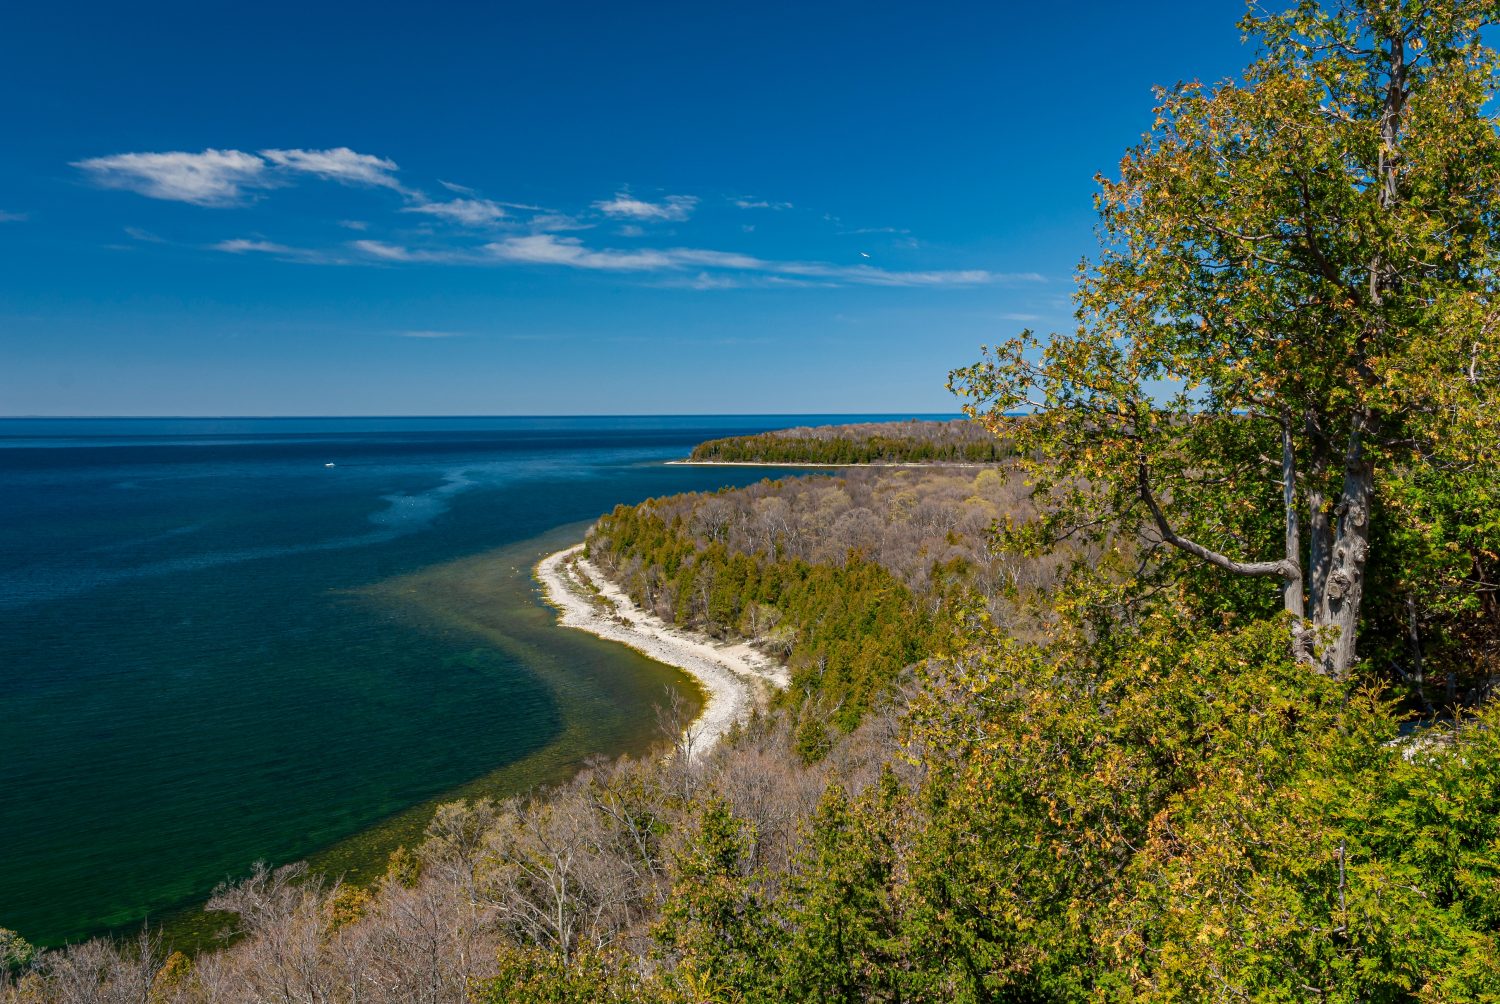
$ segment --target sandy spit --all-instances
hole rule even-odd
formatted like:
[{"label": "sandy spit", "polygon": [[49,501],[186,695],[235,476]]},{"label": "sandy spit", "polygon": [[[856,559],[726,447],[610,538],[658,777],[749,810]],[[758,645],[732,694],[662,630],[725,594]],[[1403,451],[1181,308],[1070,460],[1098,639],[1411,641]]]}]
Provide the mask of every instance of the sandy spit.
[{"label": "sandy spit", "polygon": [[[559,610],[559,624],[627,645],[650,658],[686,671],[702,687],[706,699],[698,718],[689,728],[686,738],[695,758],[711,751],[735,723],[744,720],[755,707],[764,707],[774,691],[785,687],[790,680],[787,668],[745,644],[721,644],[705,635],[679,629],[642,608],[582,556],[582,543],[543,558],[534,570],[547,602]],[[614,606],[612,611],[595,600],[594,589]]]}]

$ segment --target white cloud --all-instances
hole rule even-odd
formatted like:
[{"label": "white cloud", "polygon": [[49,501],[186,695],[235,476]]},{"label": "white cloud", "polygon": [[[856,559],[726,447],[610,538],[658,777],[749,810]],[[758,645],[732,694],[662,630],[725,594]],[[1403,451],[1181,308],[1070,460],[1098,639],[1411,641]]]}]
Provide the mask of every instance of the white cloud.
[{"label": "white cloud", "polygon": [[135,240],[147,243],[167,243],[162,237],[142,228],[128,226],[123,228],[125,233]]},{"label": "white cloud", "polygon": [[703,249],[678,248],[663,253],[671,256],[674,265],[701,266],[738,270],[760,271],[773,270],[776,264],[744,254]]},{"label": "white cloud", "polygon": [[278,174],[305,174],[346,184],[388,188],[410,195],[394,176],[398,166],[392,161],[342,147],[325,150],[262,150],[259,155],[237,150],[208,149],[196,154],[182,151],[126,153],[77,161],[71,165],[88,173],[100,186],[129,190],[148,197],[205,206],[231,206],[243,203],[247,189],[268,188],[284,183]]},{"label": "white cloud", "polygon": [[365,231],[369,229],[370,224],[365,221],[348,219],[338,221],[338,225],[347,229],[358,231]]},{"label": "white cloud", "polygon": [[212,250],[238,255],[255,254],[265,254],[287,261],[305,264],[330,265],[343,265],[351,263],[348,258],[323,250],[311,248],[300,248],[258,238],[238,238],[221,241],[211,246]]},{"label": "white cloud", "polygon": [[403,247],[374,240],[358,240],[349,243],[352,248],[377,258],[392,261],[410,261],[415,260],[412,252]]},{"label": "white cloud", "polygon": [[239,238],[222,241],[212,246],[214,250],[235,254],[254,253],[281,254],[295,254],[298,250],[289,246],[264,240]]},{"label": "white cloud", "polygon": [[630,224],[622,226],[616,231],[618,235],[628,237],[639,237],[644,235],[644,229],[638,225]]},{"label": "white cloud", "polygon": [[449,220],[462,225],[476,227],[494,224],[506,216],[505,210],[500,204],[486,199],[477,199],[460,198],[444,202],[431,202],[405,207],[404,212],[422,213]]},{"label": "white cloud", "polygon": [[[1035,273],[995,273],[978,269],[962,270],[895,271],[869,266],[842,266],[827,263],[767,260],[740,253],[688,248],[623,250],[587,248],[578,238],[559,238],[545,233],[489,243],[483,247],[492,259],[517,263],[551,265],[588,270],[611,271],[672,271],[688,269],[711,269],[721,272],[756,273],[788,283],[803,280],[819,280],[834,283],[902,287],[927,287],[1042,282],[1044,277]],[[695,288],[717,288],[725,283],[692,281]]]},{"label": "white cloud", "polygon": [[25,221],[30,217],[25,213],[19,213],[0,210],[0,223],[11,222],[21,222]]},{"label": "white cloud", "polygon": [[871,266],[841,266],[811,262],[777,262],[774,270],[780,274],[816,278],[824,278],[852,284],[901,287],[926,286],[955,286],[1041,282],[1045,279],[1037,273],[994,273],[979,269],[961,270],[893,271]]},{"label": "white cloud", "polygon": [[413,249],[376,240],[357,240],[349,243],[349,247],[370,257],[384,261],[397,262],[457,263],[475,260],[475,255],[462,252]]},{"label": "white cloud", "polygon": [[346,184],[379,187],[406,192],[393,173],[398,169],[396,162],[372,155],[357,153],[346,146],[325,150],[283,149],[269,149],[260,151],[261,156],[282,169],[294,172],[311,174],[320,178]]},{"label": "white cloud", "polygon": [[267,187],[266,163],[257,156],[240,151],[208,149],[201,152],[128,153],[76,161],[71,165],[88,173],[101,186],[129,190],[148,197],[205,206],[229,206],[240,202],[247,187]]},{"label": "white cloud", "polygon": [[743,198],[733,199],[734,204],[740,209],[770,209],[779,211],[793,208],[793,204],[789,202],[775,202],[761,199]]},{"label": "white cloud", "polygon": [[610,217],[643,220],[682,221],[689,217],[699,201],[696,196],[669,196],[661,203],[653,203],[634,198],[627,192],[620,192],[611,200],[594,202],[594,207]]},{"label": "white cloud", "polygon": [[439,179],[439,184],[445,188],[458,194],[465,195],[473,195],[477,194],[475,189],[456,183]]},{"label": "white cloud", "polygon": [[742,280],[729,276],[711,274],[707,272],[699,272],[697,275],[680,284],[696,290],[711,290],[737,288],[743,285]]},{"label": "white cloud", "polygon": [[572,216],[562,213],[544,211],[527,221],[532,230],[538,232],[559,232],[591,229],[594,224],[581,221]]},{"label": "white cloud", "polygon": [[484,250],[495,260],[533,264],[546,264],[593,270],[628,271],[667,269],[675,267],[669,253],[649,250],[631,251],[587,249],[578,238],[558,238],[546,233],[508,238],[502,241],[485,245]]},{"label": "white cloud", "polygon": [[[578,238],[551,233],[531,233],[476,245],[446,245],[410,246],[370,239],[348,241],[346,254],[287,246],[261,239],[238,239],[217,243],[213,249],[231,254],[271,254],[287,260],[318,264],[382,263],[397,264],[457,264],[463,266],[514,264],[617,273],[663,273],[664,283],[702,289],[741,287],[827,287],[831,285],[872,285],[876,287],[971,287],[1045,282],[1039,273],[1002,273],[981,269],[892,270],[867,264],[849,266],[821,261],[779,260],[708,248],[593,248]],[[427,213],[474,225],[491,224],[504,216],[498,204],[486,200],[456,200],[407,207],[406,212]],[[628,223],[620,232],[636,237]]]}]

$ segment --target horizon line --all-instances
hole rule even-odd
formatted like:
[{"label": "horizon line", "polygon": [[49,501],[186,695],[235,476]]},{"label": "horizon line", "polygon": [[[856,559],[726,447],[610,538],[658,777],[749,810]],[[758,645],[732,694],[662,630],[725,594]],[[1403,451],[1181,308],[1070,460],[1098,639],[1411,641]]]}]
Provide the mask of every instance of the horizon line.
[{"label": "horizon line", "polygon": [[963,418],[962,412],[899,410],[832,412],[808,411],[741,412],[686,412],[680,413],[642,412],[530,413],[502,414],[272,414],[228,414],[222,415],[196,414],[129,415],[107,414],[92,415],[62,414],[28,414],[0,415],[0,421],[22,420],[264,420],[349,419],[471,419],[574,418],[744,418],[792,416],[835,417],[887,415],[950,415]]}]

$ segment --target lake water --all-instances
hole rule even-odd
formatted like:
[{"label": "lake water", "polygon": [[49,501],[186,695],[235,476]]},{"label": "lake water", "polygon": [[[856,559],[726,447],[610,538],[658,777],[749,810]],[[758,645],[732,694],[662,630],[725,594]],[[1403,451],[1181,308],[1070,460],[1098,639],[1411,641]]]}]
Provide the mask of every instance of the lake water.
[{"label": "lake water", "polygon": [[795,425],[881,417],[792,416],[552,419],[0,420],[0,924],[49,946],[179,911],[262,858],[275,864],[310,856],[327,869],[367,877],[395,843],[414,840],[433,801],[459,794],[501,794],[566,776],[590,755],[642,750],[654,738],[651,706],[681,677],[622,648],[555,626],[527,573],[537,556],[580,538],[585,523],[613,506],[658,495],[749,483],[774,471],[663,465],[703,439]]}]

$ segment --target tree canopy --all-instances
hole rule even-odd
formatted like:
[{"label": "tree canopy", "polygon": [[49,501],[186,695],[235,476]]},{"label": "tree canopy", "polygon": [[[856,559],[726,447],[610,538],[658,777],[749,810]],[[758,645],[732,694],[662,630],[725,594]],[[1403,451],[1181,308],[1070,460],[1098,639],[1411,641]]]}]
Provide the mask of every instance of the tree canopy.
[{"label": "tree canopy", "polygon": [[1368,565],[1390,557],[1372,552],[1371,520],[1385,480],[1413,464],[1451,470],[1495,469],[1497,334],[1495,225],[1500,207],[1500,136],[1486,106],[1494,95],[1497,62],[1480,35],[1495,5],[1473,1],[1348,0],[1328,6],[1305,1],[1278,15],[1253,10],[1241,24],[1261,50],[1241,81],[1163,89],[1151,132],[1123,160],[1118,178],[1100,180],[1101,253],[1079,271],[1076,330],[1043,340],[1028,331],[949,377],[973,415],[1015,437],[1047,515],[1031,529],[1033,543],[1144,526],[1151,551],[1171,550],[1235,575],[1279,581],[1301,659],[1338,678],[1353,667]]}]

